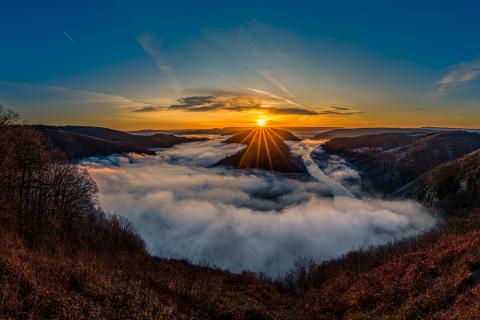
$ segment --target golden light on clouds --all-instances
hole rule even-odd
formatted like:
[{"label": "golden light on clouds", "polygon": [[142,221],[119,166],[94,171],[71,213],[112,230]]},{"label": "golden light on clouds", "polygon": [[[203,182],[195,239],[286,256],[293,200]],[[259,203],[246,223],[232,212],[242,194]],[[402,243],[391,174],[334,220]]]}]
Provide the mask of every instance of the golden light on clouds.
[{"label": "golden light on clouds", "polygon": [[[353,119],[359,120],[363,112],[353,108],[341,105],[316,106],[311,104],[294,103],[282,98],[271,95],[266,96],[262,94],[255,95],[229,92],[225,93],[204,94],[185,96],[162,103],[154,101],[146,102],[144,106],[131,108],[126,117],[138,119],[138,123],[143,122],[146,127],[153,128],[157,127],[168,128],[202,128],[240,126],[252,126],[263,127],[268,125],[273,127],[284,126],[344,126],[350,124]],[[167,124],[164,120],[168,119]]]}]

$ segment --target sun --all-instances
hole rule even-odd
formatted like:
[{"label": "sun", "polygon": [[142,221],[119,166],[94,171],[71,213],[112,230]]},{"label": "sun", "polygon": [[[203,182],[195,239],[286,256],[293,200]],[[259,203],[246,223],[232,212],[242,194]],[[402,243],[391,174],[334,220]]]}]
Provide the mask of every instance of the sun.
[{"label": "sun", "polygon": [[261,127],[262,127],[266,125],[266,122],[267,120],[263,118],[259,118],[258,120],[257,118],[257,125]]}]

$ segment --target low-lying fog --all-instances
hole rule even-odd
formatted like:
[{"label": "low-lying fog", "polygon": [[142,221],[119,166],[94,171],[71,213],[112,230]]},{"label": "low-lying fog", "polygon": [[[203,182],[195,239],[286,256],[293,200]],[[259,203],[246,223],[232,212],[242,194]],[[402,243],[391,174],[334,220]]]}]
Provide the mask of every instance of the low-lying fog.
[{"label": "low-lying fog", "polygon": [[246,270],[266,273],[274,277],[289,270],[298,258],[311,257],[319,261],[338,256],[356,248],[385,243],[395,239],[424,231],[432,227],[436,221],[419,204],[411,201],[393,201],[358,199],[352,195],[351,190],[340,183],[345,177],[358,179],[358,173],[347,166],[339,159],[329,161],[326,168],[321,171],[309,155],[316,145],[309,141],[289,143],[292,152],[302,156],[307,168],[314,178],[307,182],[274,175],[263,172],[250,172],[208,167],[223,158],[240,150],[245,146],[222,144],[218,138],[210,141],[190,143],[159,151],[156,156],[140,156],[136,155],[90,158],[82,162],[99,186],[100,192],[99,201],[105,210],[123,215],[130,220],[154,254],[165,257],[186,258],[196,263],[208,262],[235,272]]}]

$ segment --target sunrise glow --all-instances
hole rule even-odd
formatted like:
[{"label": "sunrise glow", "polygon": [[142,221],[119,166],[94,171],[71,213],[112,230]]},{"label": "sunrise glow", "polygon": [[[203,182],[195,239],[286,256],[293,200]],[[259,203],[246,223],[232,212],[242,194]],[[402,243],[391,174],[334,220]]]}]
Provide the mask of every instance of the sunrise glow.
[{"label": "sunrise glow", "polygon": [[[344,9],[328,9],[320,2],[308,2],[309,11],[300,6],[298,19],[286,19],[280,12],[297,12],[295,2],[278,9],[276,18],[267,5],[254,5],[255,17],[224,3],[223,10],[206,3],[199,5],[191,19],[186,19],[174,3],[167,5],[170,9],[164,11],[163,2],[122,2],[121,11],[129,17],[102,17],[103,11],[94,5],[85,12],[97,12],[92,19],[93,26],[103,25],[103,21],[112,21],[112,25],[98,34],[95,28],[85,28],[64,16],[54,24],[64,29],[52,31],[50,26],[28,21],[35,27],[21,25],[22,18],[15,19],[15,14],[22,15],[23,11],[13,6],[5,38],[14,40],[0,54],[0,61],[8,61],[1,70],[0,103],[14,110],[32,123],[56,125],[69,124],[110,127],[123,130],[212,128],[257,126],[282,127],[417,127],[430,126],[464,128],[477,128],[480,122],[479,99],[480,64],[478,44],[469,40],[478,35],[476,19],[461,22],[442,19],[433,22],[452,32],[441,32],[442,36],[427,47],[423,39],[431,34],[423,19],[412,21],[412,30],[418,29],[417,37],[405,37],[401,27],[387,25],[382,40],[372,35],[371,30],[379,27],[374,20],[393,12],[386,3],[373,10],[366,10],[367,19],[358,17],[350,33],[344,30]],[[42,21],[60,19],[53,9]],[[77,14],[65,2],[58,9]],[[399,5],[398,11],[409,15],[412,9]],[[451,52],[445,49],[446,42],[459,49]],[[28,31],[38,27],[41,38]],[[183,28],[171,28],[181,18]],[[32,43],[36,46],[34,57],[30,57]],[[108,10],[113,16],[120,12]]]}]

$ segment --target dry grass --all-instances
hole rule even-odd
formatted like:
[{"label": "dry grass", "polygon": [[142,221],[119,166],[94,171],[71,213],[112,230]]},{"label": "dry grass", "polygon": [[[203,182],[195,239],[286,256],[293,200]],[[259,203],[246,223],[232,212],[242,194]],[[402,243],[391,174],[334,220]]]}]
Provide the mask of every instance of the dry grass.
[{"label": "dry grass", "polygon": [[41,250],[27,248],[20,239],[2,232],[0,243],[3,249],[0,253],[0,317],[10,319],[194,319],[291,319],[295,317],[296,302],[293,298],[279,293],[273,285],[256,279],[253,274],[246,273],[239,275],[208,268],[192,266],[185,262],[156,259],[149,256],[125,257],[107,257],[84,252],[71,256],[58,252],[52,254]]},{"label": "dry grass", "polygon": [[458,319],[477,319],[480,297],[478,284],[480,268],[480,232],[471,232],[464,235],[443,235],[432,247],[392,257],[383,264],[370,270],[361,273],[353,277],[345,273],[339,275],[325,282],[321,287],[310,290],[305,296],[305,309],[307,318],[316,319]]}]

